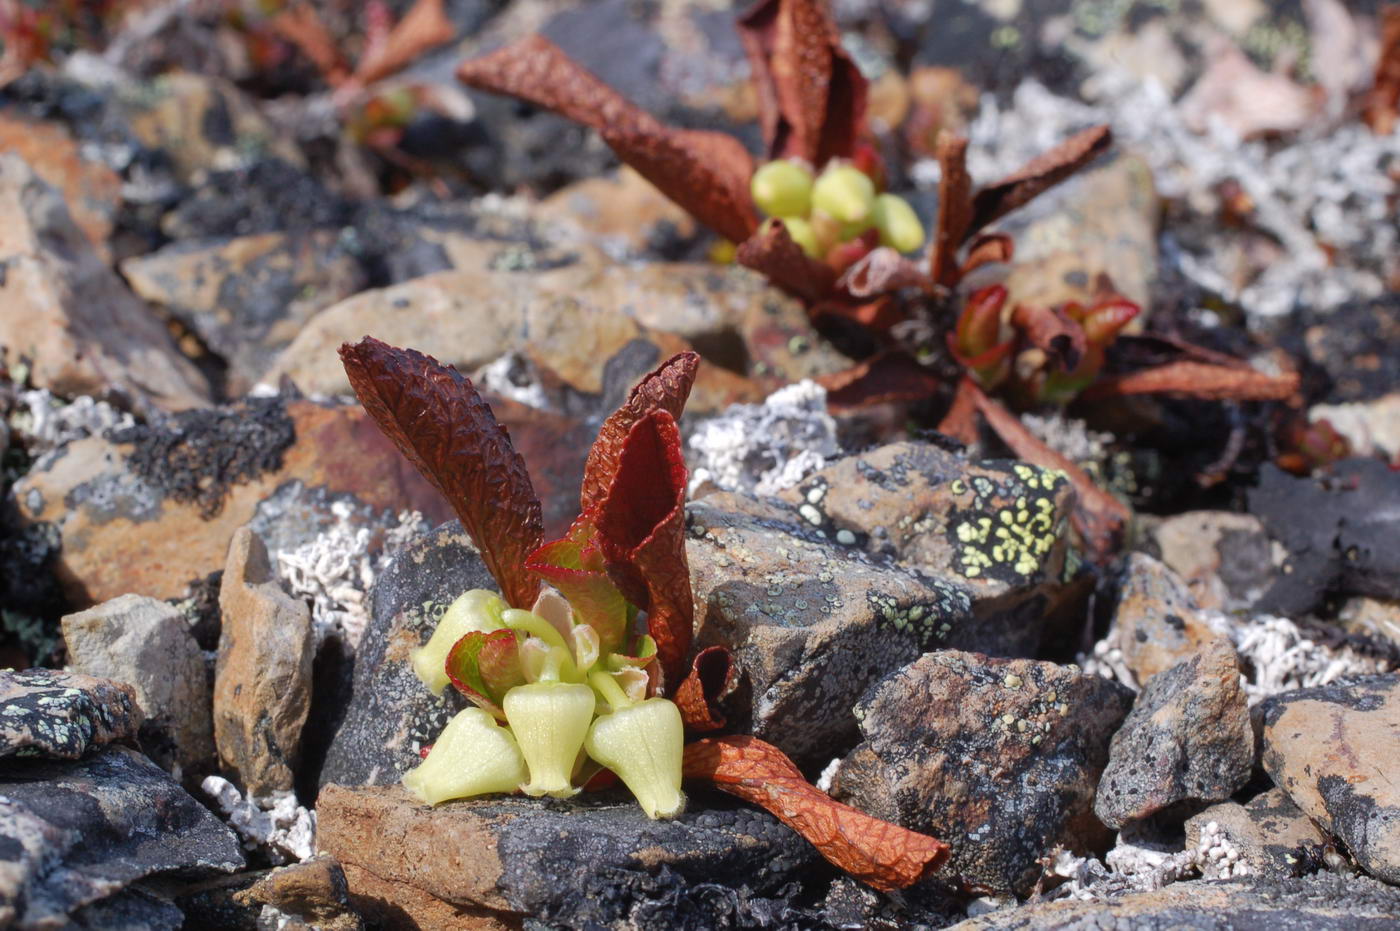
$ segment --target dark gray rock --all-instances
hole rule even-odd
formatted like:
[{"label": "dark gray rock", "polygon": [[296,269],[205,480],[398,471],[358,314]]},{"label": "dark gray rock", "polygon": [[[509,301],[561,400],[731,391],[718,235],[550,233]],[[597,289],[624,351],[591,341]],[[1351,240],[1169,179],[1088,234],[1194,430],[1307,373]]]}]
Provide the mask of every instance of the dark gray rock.
[{"label": "dark gray rock", "polygon": [[1132,712],[1113,738],[1108,762],[1093,807],[1100,820],[1116,828],[1184,802],[1224,801],[1247,783],[1254,763],[1254,741],[1246,697],[1240,685],[1240,668],[1233,646],[1221,637],[1201,648],[1193,657],[1152,678],[1135,702]]},{"label": "dark gray rock", "polygon": [[238,840],[230,829],[184,791],[163,770],[135,751],[111,746],[80,761],[7,760],[0,767],[0,849],[6,851],[0,876],[0,926],[14,921],[20,928],[59,926],[63,916],[93,902],[105,899],[143,877],[166,873],[192,877],[236,870],[245,865]]},{"label": "dark gray rock", "polygon": [[927,654],[872,687],[855,708],[864,741],[839,764],[832,786],[834,796],[874,815],[944,840],[952,847],[947,873],[996,892],[1026,894],[1041,874],[1040,859],[1057,846],[1084,852],[1106,847],[1110,834],[1092,812],[1093,795],[1107,758],[1108,739],[1129,711],[1132,695],[1125,687],[1100,677],[1084,675],[1078,667],[946,650]]},{"label": "dark gray rock", "polygon": [[453,520],[405,549],[376,581],[371,597],[371,617],[355,657],[351,693],[344,704],[344,719],[336,725],[319,779],[319,785],[367,786],[396,784],[405,772],[420,763],[419,747],[432,742],[464,702],[453,688],[445,689],[441,698],[434,697],[411,669],[410,652],[427,641],[444,611],[462,592],[476,588],[495,590],[497,586],[459,522]]},{"label": "dark gray rock", "polygon": [[77,759],[93,747],[116,741],[135,739],[141,722],[141,712],[131,686],[109,680],[57,670],[35,668],[21,671],[0,670],[0,758],[14,756]]},{"label": "dark gray rock", "polygon": [[138,887],[130,887],[108,898],[100,900],[77,910],[70,917],[66,929],[89,931],[177,931],[186,926],[186,916],[177,906],[150,892]]}]

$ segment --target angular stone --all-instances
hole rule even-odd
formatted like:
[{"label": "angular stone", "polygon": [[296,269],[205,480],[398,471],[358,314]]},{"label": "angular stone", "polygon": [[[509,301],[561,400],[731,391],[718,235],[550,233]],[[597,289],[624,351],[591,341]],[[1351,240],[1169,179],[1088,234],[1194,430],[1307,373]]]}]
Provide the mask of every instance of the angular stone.
[{"label": "angular stone", "polygon": [[870,684],[909,662],[925,650],[945,646],[987,647],[1001,642],[1001,631],[976,625],[969,612],[970,594],[965,586],[871,558],[856,547],[843,546],[822,535],[794,511],[774,503],[731,493],[718,493],[689,504],[687,552],[696,607],[696,646],[724,645],[733,650],[739,675],[734,693],[724,705],[733,727],[778,745],[801,765],[822,765],[857,739],[856,721],[849,710]]},{"label": "angular stone", "polygon": [[10,364],[29,359],[29,382],[64,396],[120,394],[139,408],[177,410],[208,403],[208,387],[192,363],[181,354],[162,323],[109,268],[71,218],[62,196],[45,182],[17,155],[0,155],[0,256],[6,272],[0,282],[0,346],[5,346]]},{"label": "angular stone", "polygon": [[187,775],[195,784],[212,766],[215,753],[212,720],[212,693],[204,658],[182,613],[168,603],[137,595],[127,595],[61,619],[70,670],[130,684],[145,717],[139,732],[142,750],[179,780]]},{"label": "angular stone", "polygon": [[614,174],[588,178],[570,184],[541,201],[533,213],[542,220],[556,223],[578,236],[586,236],[637,254],[646,254],[659,241],[682,242],[695,236],[698,230],[696,221],[633,169],[623,165]]},{"label": "angular stone", "polygon": [[183,241],[121,263],[122,273],[137,295],[190,326],[210,349],[229,364],[227,391],[236,397],[256,384],[305,323],[316,313],[362,289],[367,282],[358,261],[343,245],[338,231],[326,230],[299,234],[267,233],[220,241]]},{"label": "angular stone", "polygon": [[371,618],[356,653],[350,694],[338,700],[344,711],[327,752],[319,780],[321,787],[331,783],[347,786],[392,785],[421,761],[418,749],[433,742],[452,716],[466,705],[458,692],[450,686],[435,698],[411,668],[411,652],[429,640],[443,611],[463,592],[477,587],[496,591],[497,586],[460,523],[453,520],[404,549],[377,579],[371,595]]},{"label": "angular stone", "polygon": [[1193,656],[1149,680],[1121,729],[1113,736],[1109,757],[1094,804],[1095,813],[1109,826],[1117,828],[1183,802],[1207,802],[1225,800],[1247,783],[1254,763],[1254,742],[1246,696],[1240,684],[1240,667],[1233,645],[1222,637],[1203,645]]},{"label": "angular stone", "polygon": [[279,928],[295,931],[361,931],[365,924],[350,906],[348,885],[342,867],[330,856],[318,856],[309,860],[271,871],[246,890],[234,895],[236,901],[246,904],[263,903],[279,913]]},{"label": "angular stone", "polygon": [[0,864],[0,924],[16,923],[21,928],[64,927],[64,916],[83,906],[108,897],[143,877],[177,871],[183,876],[231,872],[245,865],[238,842],[230,829],[184,791],[159,767],[135,751],[111,746],[78,762],[8,760],[0,765],[0,842],[7,854]]},{"label": "angular stone", "polygon": [[84,158],[71,134],[57,123],[39,122],[8,112],[0,115],[0,150],[17,155],[26,161],[38,177],[61,192],[74,222],[82,230],[97,253],[105,261],[108,256],[108,240],[112,232],[121,199],[122,178],[106,164]]},{"label": "angular stone", "polygon": [[214,736],[222,766],[252,796],[292,790],[305,721],[309,711],[314,638],[307,604],[285,594],[274,576],[263,541],[243,527],[233,535],[221,585],[219,602],[223,620],[216,667],[213,703]]},{"label": "angular stone", "polygon": [[320,795],[318,844],[345,865],[353,905],[371,921],[386,921],[390,927],[493,927],[514,925],[527,917],[567,927],[642,927],[686,913],[698,927],[724,926],[739,903],[717,889],[728,887],[740,900],[790,897],[795,889],[785,887],[817,867],[819,857],[809,844],[770,815],[723,798],[692,798],[688,812],[673,820],[649,821],[634,802],[619,793],[585,794],[563,803],[516,797],[451,802],[434,808],[420,804],[400,787],[349,789],[328,785]]},{"label": "angular stone", "polygon": [[1038,647],[1044,618],[1061,592],[1067,542],[1066,527],[1073,494],[1065,477],[1025,463],[993,460],[975,463],[926,443],[899,442],[845,458],[811,476],[782,494],[810,525],[830,537],[966,586],[973,593],[973,610],[980,622],[1002,628],[1006,640],[977,647],[998,654],[1033,655]]},{"label": "angular stone", "polygon": [[1131,553],[1123,570],[1118,604],[1111,627],[1125,663],[1141,686],[1158,674],[1177,665],[1218,636],[1206,624],[1187,587],[1178,576],[1155,559],[1142,553]]},{"label": "angular stone", "polygon": [[142,720],[134,689],[127,684],[66,671],[34,668],[21,671],[0,669],[0,757],[50,757],[62,759],[78,759],[94,746],[135,739]]},{"label": "angular stone", "polygon": [[1087,853],[1107,845],[1108,832],[1092,813],[1093,794],[1107,759],[1107,742],[1131,705],[1131,692],[1115,682],[1082,673],[1078,667],[944,650],[924,655],[871,688],[856,707],[863,742],[842,761],[833,780],[833,795],[874,815],[946,840],[953,848],[947,871],[996,893],[1025,894],[1042,874],[1041,859],[1058,846]]},{"label": "angular stone", "polygon": [[1132,893],[1112,899],[1081,900],[1072,898],[1035,903],[1009,911],[997,911],[953,925],[949,931],[1067,931],[1094,928],[1130,928],[1134,931],[1177,931],[1188,928],[1197,931],[1383,931],[1394,928],[1396,914],[1400,914],[1400,892],[1365,877],[1344,877],[1327,871],[1298,878],[1251,878],[1221,882],[1179,882],[1154,891]]},{"label": "angular stone", "polygon": [[1223,837],[1239,854],[1238,867],[1247,875],[1293,876],[1312,871],[1307,867],[1315,861],[1315,851],[1327,840],[1315,824],[1295,806],[1283,790],[1274,788],[1257,796],[1245,805],[1230,801],[1213,805],[1186,822],[1186,846],[1199,848],[1208,833],[1207,826],[1215,823],[1217,836]]},{"label": "angular stone", "polygon": [[1400,883],[1400,784],[1394,777],[1396,760],[1400,758],[1400,675],[1390,674],[1283,693],[1265,700],[1259,707],[1263,723],[1263,765],[1275,782],[1303,812],[1345,843],[1348,851],[1365,870],[1390,883]]},{"label": "angular stone", "polygon": [[1163,519],[1150,533],[1152,554],[1186,583],[1197,604],[1205,608],[1227,611],[1252,606],[1268,587],[1279,567],[1274,564],[1274,553],[1262,524],[1254,515],[1223,511],[1192,511]]},{"label": "angular stone", "polygon": [[285,540],[316,531],[299,511],[278,510],[283,494],[298,490],[310,497],[350,496],[357,508],[380,510],[418,509],[433,521],[446,519],[451,510],[438,492],[403,462],[401,455],[358,407],[266,399],[181,415],[174,424],[141,428],[122,442],[92,436],[69,444],[40,463],[15,486],[21,528],[50,526],[63,537],[55,571],[75,609],[133,592],[161,599],[183,598],[189,585],[222,567],[234,530],[255,520],[264,534],[272,524],[294,522],[298,525],[277,531]]}]

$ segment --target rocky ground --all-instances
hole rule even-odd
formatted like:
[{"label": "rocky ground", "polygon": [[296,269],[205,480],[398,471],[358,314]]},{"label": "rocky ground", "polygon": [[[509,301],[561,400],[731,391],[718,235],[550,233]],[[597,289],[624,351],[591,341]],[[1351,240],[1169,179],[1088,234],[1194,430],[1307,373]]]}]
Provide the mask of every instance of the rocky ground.
[{"label": "rocky ground", "polygon": [[[0,31],[0,667],[0,914],[0,928],[900,927],[1391,928],[1400,916],[1400,357],[1400,128],[1377,134],[1357,117],[1379,53],[1375,2],[916,0],[833,3],[844,43],[872,83],[872,122],[886,149],[891,185],[931,219],[940,177],[928,127],[962,129],[976,180],[998,177],[1087,124],[1114,126],[1113,153],[1005,222],[1018,247],[1002,277],[1023,300],[1083,297],[1103,277],[1144,308],[1145,332],[1303,376],[1296,405],[1172,399],[1027,412],[1022,423],[1135,509],[1117,558],[1091,566],[1070,521],[1076,493],[1058,474],[1020,462],[992,436],[969,448],[935,432],[953,382],[917,404],[830,405],[822,382],[870,353],[857,334],[814,324],[804,304],[743,267],[712,261],[714,239],[587,132],[561,118],[454,82],[457,62],[538,30],[648,111],[684,127],[725,129],[759,150],[747,67],[727,3],[451,0],[451,39],[352,94],[335,90],[259,4],[141,3],[56,38],[46,61],[16,61],[20,31]],[[617,791],[565,801],[504,797],[425,808],[398,784],[463,700],[426,691],[407,658],[459,592],[496,585],[449,507],[355,404],[335,348],[366,334],[431,353],[475,379],[530,467],[550,534],[572,521],[588,443],[639,376],[686,347],[705,358],[684,421],[692,481],[686,533],[699,646],[728,644],[744,673],[724,702],[730,730],[774,742],[834,798],[950,844],[951,859],[932,879],[890,895],[845,876],[769,813],[699,790],[677,820],[652,822]],[[408,2],[353,4],[316,2],[348,61],[366,59]],[[1289,427],[1327,419],[1347,453],[1286,472]],[[1005,547],[988,544],[983,522],[1014,529]]]}]

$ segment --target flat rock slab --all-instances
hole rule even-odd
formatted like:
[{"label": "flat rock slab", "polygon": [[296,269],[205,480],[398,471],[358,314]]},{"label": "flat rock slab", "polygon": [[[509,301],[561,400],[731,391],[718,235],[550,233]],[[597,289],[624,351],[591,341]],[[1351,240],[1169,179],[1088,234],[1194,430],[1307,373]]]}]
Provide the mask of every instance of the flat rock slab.
[{"label": "flat rock slab", "polygon": [[1027,905],[1010,911],[998,911],[954,925],[950,931],[1076,931],[1119,929],[1142,931],[1392,931],[1400,914],[1400,891],[1365,877],[1344,877],[1324,872],[1300,878],[1254,879],[1206,882],[1179,882],[1155,891],[1135,893],[1116,898],[1085,901],[1071,899]]},{"label": "flat rock slab", "polygon": [[1133,694],[1124,686],[1083,672],[1077,667],[946,650],[927,654],[870,688],[855,709],[864,741],[841,762],[833,781],[833,795],[864,811],[945,840],[953,848],[946,872],[996,892],[1026,894],[1041,874],[1040,860],[1056,846],[1087,852],[1107,844],[1109,834],[1092,812],[1094,791],[1107,760],[1107,742],[1129,710]]},{"label": "flat rock slab", "polygon": [[135,740],[141,721],[141,712],[132,686],[106,679],[62,671],[36,668],[22,671],[0,670],[0,758],[13,756],[77,759],[95,746],[122,740]]},{"label": "flat rock slab", "polygon": [[345,866],[352,904],[371,921],[379,920],[391,927],[496,927],[515,924],[527,916],[568,927],[724,926],[740,900],[789,895],[782,887],[822,866],[816,850],[770,815],[727,800],[691,799],[690,811],[672,821],[650,821],[624,793],[588,794],[566,802],[519,798],[492,798],[425,807],[400,787],[353,789],[327,785],[320,796],[318,845]]},{"label": "flat rock slab", "polygon": [[1121,577],[1119,599],[1112,625],[1126,666],[1131,670],[1139,685],[1144,685],[1156,675],[1191,657],[1197,649],[1217,636],[1207,625],[1186,583],[1166,565],[1143,553],[1133,553],[1128,558]]},{"label": "flat rock slab", "polygon": [[1308,871],[1307,866],[1315,860],[1317,849],[1327,840],[1311,819],[1304,815],[1282,790],[1274,788],[1257,796],[1245,805],[1230,801],[1212,806],[1186,822],[1187,848],[1198,847],[1211,824],[1215,825],[1215,836],[1223,837],[1237,853],[1244,872],[1253,875],[1293,876]]},{"label": "flat rock slab", "polygon": [[1400,883],[1400,781],[1396,777],[1400,748],[1400,675],[1391,674],[1284,693],[1266,700],[1259,708],[1263,722],[1263,765],[1275,782],[1303,812],[1341,839],[1357,862],[1370,873],[1389,882]]},{"label": "flat rock slab", "polygon": [[196,876],[237,870],[245,865],[238,840],[230,829],[176,784],[163,770],[135,751],[111,746],[80,761],[7,760],[0,764],[0,885],[0,926],[63,927],[63,917],[84,906],[110,897],[138,879],[162,873]]},{"label": "flat rock slab", "polygon": [[1216,638],[1189,658],[1150,679],[1120,730],[1113,736],[1109,759],[1093,807],[1100,819],[1115,829],[1183,802],[1224,801],[1247,783],[1254,763],[1254,740],[1246,697],[1240,684],[1240,668],[1234,648],[1227,639]]}]

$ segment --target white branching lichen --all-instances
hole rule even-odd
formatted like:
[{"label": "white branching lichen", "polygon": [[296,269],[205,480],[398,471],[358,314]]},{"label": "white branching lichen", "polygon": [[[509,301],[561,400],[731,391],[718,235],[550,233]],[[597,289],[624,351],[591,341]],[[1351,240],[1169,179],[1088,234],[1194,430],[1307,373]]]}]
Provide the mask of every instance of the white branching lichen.
[{"label": "white branching lichen", "polygon": [[1316,642],[1295,622],[1286,618],[1263,615],[1244,622],[1219,613],[1207,613],[1207,619],[1214,628],[1230,636],[1246,670],[1243,686],[1251,706],[1274,694],[1296,689],[1325,685],[1344,677],[1385,673],[1392,669],[1393,664],[1385,658],[1365,655],[1349,646],[1335,647]]},{"label": "white branching lichen", "polygon": [[840,453],[836,423],[826,411],[826,390],[811,380],[804,380],[777,390],[760,405],[732,405],[723,413],[700,424],[689,441],[693,462],[691,492],[709,482],[724,490],[737,490],[762,495],[771,495],[795,485],[826,465],[828,459]]},{"label": "white branching lichen", "polygon": [[19,391],[17,406],[8,421],[14,440],[23,444],[31,456],[36,458],[70,442],[90,436],[102,436],[109,430],[126,428],[135,424],[132,416],[103,401],[81,395],[68,402],[45,389]]},{"label": "white branching lichen", "polygon": [[216,804],[228,823],[242,839],[245,849],[263,851],[273,863],[279,865],[293,861],[301,862],[311,858],[315,853],[316,813],[298,804],[293,792],[276,793],[268,798],[245,798],[231,782],[219,776],[207,776],[200,787]]}]

